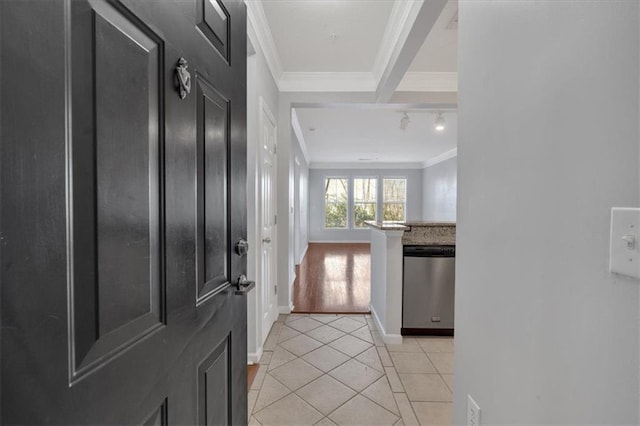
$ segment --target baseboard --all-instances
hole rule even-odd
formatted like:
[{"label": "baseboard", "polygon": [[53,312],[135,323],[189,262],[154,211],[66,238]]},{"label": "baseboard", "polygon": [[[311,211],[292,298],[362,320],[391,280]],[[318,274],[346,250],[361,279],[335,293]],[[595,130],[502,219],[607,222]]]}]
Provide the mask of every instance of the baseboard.
[{"label": "baseboard", "polygon": [[308,250],[308,244],[306,244],[304,249],[299,259],[298,260],[297,265],[299,265],[303,262],[304,258],[305,257]]},{"label": "baseboard", "polygon": [[248,365],[252,365],[258,363],[263,353],[263,347],[261,346],[258,350],[257,352],[252,352],[248,353],[248,357],[247,362],[248,360]]},{"label": "baseboard", "polygon": [[374,320],[377,328],[385,344],[402,344],[403,340],[402,335],[398,334],[388,334],[385,329],[380,320],[375,310],[371,304],[370,309],[372,317]]},{"label": "baseboard", "polygon": [[293,310],[293,304],[291,303],[287,306],[278,306],[278,313],[281,314],[290,314]]}]

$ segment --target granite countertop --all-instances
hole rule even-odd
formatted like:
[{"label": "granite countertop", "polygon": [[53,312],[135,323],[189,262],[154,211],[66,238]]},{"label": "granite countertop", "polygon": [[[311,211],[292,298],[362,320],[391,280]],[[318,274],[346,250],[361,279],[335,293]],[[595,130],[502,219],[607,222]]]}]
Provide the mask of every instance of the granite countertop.
[{"label": "granite countertop", "polygon": [[420,221],[408,221],[403,224],[409,227],[413,226],[420,227],[454,227],[456,226],[456,222],[440,222]]},{"label": "granite countertop", "polygon": [[405,223],[408,228],[405,232],[402,239],[403,245],[456,245],[456,222],[432,222],[410,221]]},{"label": "granite countertop", "polygon": [[401,223],[393,222],[387,222],[369,221],[365,221],[366,224],[371,227],[380,230],[404,231],[410,230],[410,228]]}]

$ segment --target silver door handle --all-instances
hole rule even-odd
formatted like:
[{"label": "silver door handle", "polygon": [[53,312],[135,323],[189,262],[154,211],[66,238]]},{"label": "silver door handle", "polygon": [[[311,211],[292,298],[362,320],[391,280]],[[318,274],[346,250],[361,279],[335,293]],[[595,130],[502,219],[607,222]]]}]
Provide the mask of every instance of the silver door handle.
[{"label": "silver door handle", "polygon": [[245,295],[254,288],[255,288],[255,282],[253,281],[249,281],[246,276],[243,274],[237,279],[235,294],[238,295]]},{"label": "silver door handle", "polygon": [[271,241],[271,238],[267,237],[268,238],[263,238],[263,243],[271,243],[272,239]]}]

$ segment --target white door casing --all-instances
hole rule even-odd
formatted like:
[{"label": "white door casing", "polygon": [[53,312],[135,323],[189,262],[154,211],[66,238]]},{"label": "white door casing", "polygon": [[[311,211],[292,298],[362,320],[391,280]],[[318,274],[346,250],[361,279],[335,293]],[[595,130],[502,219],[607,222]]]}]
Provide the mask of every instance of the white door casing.
[{"label": "white door casing", "polygon": [[277,126],[273,115],[262,98],[260,98],[260,144],[259,149],[260,161],[259,180],[258,185],[260,205],[259,224],[259,242],[261,255],[258,260],[258,276],[261,282],[260,289],[263,330],[263,341],[267,336],[278,315],[276,293],[276,255],[277,251],[276,230],[276,169],[276,145]]},{"label": "white door casing", "polygon": [[295,155],[294,160],[294,186],[295,184],[294,192],[294,205],[295,209],[294,214],[294,263],[297,264],[299,263],[300,244],[301,233],[300,210],[299,208],[301,200],[300,197],[301,193],[300,182],[300,161]]}]

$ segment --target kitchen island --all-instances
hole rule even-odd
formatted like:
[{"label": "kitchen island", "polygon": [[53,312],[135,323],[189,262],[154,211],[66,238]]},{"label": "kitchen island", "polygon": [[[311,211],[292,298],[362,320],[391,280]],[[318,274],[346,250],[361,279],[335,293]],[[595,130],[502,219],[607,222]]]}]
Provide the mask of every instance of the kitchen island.
[{"label": "kitchen island", "polygon": [[456,224],[452,222],[425,222],[411,221],[400,223],[366,221],[371,231],[371,312],[382,337],[387,344],[400,344],[402,340],[401,329],[402,323],[403,245],[455,245]]}]

